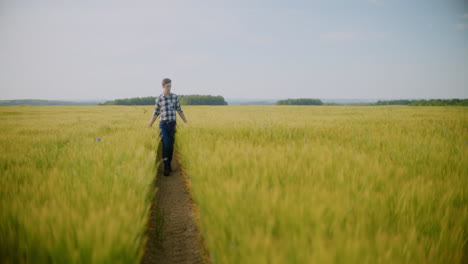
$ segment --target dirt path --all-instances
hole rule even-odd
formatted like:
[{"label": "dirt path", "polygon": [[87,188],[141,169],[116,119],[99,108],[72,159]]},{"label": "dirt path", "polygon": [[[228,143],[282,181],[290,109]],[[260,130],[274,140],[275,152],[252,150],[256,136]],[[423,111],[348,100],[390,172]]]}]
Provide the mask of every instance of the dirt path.
[{"label": "dirt path", "polygon": [[186,184],[188,179],[182,174],[177,153],[174,153],[174,157],[172,161],[173,172],[167,177],[162,174],[162,165],[158,168],[158,172],[156,182],[157,191],[151,212],[151,217],[148,223],[148,239],[144,255],[141,264],[158,263],[210,263],[206,249],[203,246],[203,241],[195,222],[194,213],[195,208]]}]

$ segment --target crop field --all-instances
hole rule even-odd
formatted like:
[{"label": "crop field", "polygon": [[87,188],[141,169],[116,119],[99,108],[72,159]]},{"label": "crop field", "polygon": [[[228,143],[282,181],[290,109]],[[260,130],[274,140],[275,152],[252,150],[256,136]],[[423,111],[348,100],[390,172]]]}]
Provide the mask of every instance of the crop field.
[{"label": "crop field", "polygon": [[[360,106],[182,106],[189,124],[178,120],[175,144],[197,211],[197,222],[213,263],[461,263],[468,260],[468,107]],[[153,110],[153,106],[19,106],[15,107],[0,107],[0,263],[139,263],[144,252],[146,224],[150,209],[157,164],[158,126],[147,127]]]},{"label": "crop field", "polygon": [[155,152],[158,145],[157,134],[145,127],[148,117],[142,108],[108,106],[104,107],[94,106],[21,106],[21,107],[0,107],[0,171],[0,263],[136,263],[143,253],[144,234],[152,196],[155,192],[151,187],[155,177]]},{"label": "crop field", "polygon": [[188,126],[181,125],[176,143],[191,181],[193,196],[200,209],[201,230],[215,263],[460,263],[468,235],[468,108],[388,106],[383,107],[361,106],[231,106],[227,107],[184,107],[191,122]]}]

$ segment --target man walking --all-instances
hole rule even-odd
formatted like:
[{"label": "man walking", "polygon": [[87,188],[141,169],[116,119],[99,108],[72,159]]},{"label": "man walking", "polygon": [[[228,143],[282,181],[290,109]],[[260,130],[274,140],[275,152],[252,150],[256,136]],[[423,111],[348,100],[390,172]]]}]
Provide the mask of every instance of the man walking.
[{"label": "man walking", "polygon": [[169,177],[171,170],[172,172],[171,164],[175,139],[176,125],[176,110],[184,122],[187,123],[185,116],[181,107],[179,99],[177,95],[171,92],[171,80],[168,78],[164,78],[162,82],[163,93],[155,98],[155,110],[152,118],[149,124],[150,128],[158,116],[160,116],[160,124],[159,122],[160,134],[162,137],[162,154],[164,166],[164,175]]}]

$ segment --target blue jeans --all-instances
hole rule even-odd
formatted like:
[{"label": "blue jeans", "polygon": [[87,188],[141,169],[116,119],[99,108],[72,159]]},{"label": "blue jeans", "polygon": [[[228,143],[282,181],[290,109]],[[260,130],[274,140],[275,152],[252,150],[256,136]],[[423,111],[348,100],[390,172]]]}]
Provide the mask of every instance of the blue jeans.
[{"label": "blue jeans", "polygon": [[162,144],[162,154],[164,166],[167,169],[171,168],[171,164],[175,139],[176,127],[176,122],[167,123],[166,121],[160,121],[159,125]]}]

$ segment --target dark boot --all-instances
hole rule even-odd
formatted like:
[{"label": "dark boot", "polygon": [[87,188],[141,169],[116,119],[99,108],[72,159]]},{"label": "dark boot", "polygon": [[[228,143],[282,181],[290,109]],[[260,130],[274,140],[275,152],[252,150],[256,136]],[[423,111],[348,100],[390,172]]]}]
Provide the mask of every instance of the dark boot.
[{"label": "dark boot", "polygon": [[171,169],[169,168],[164,168],[164,176],[169,176],[171,171]]}]

